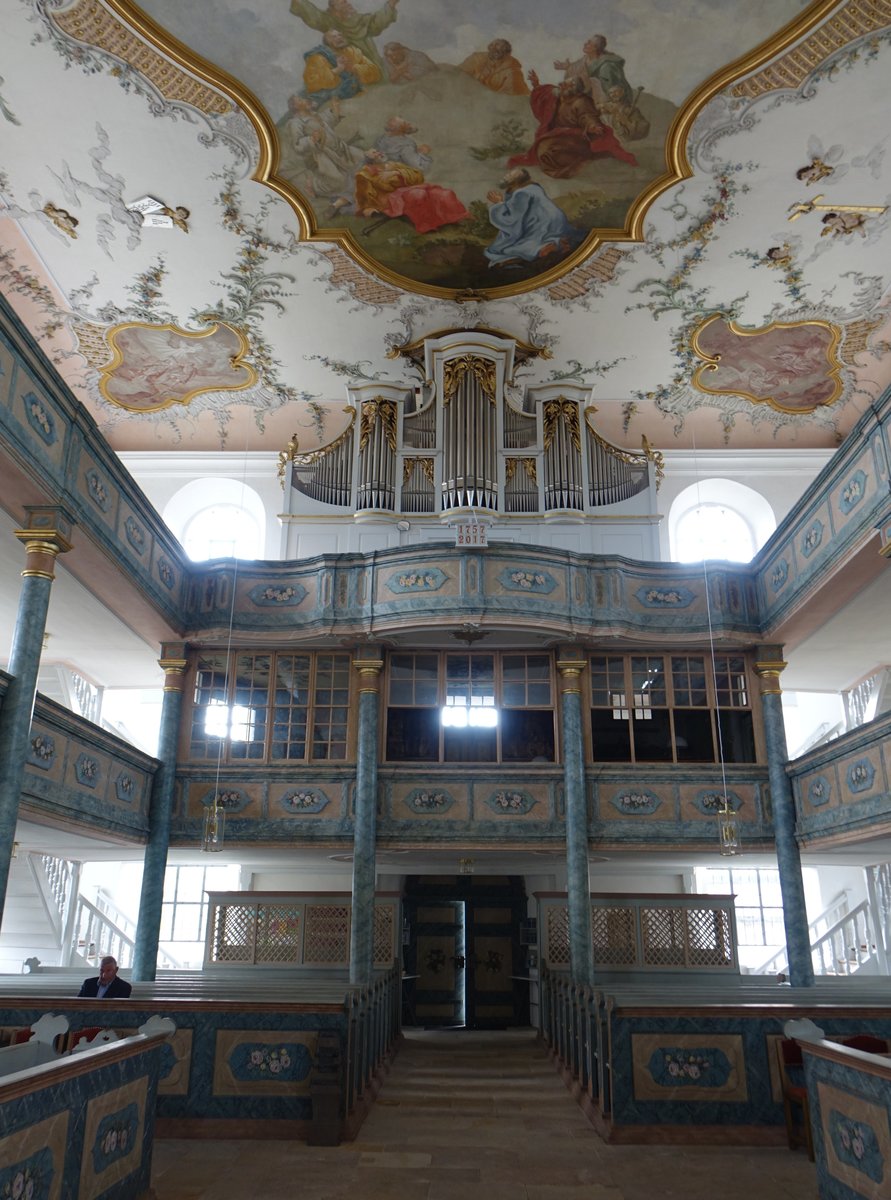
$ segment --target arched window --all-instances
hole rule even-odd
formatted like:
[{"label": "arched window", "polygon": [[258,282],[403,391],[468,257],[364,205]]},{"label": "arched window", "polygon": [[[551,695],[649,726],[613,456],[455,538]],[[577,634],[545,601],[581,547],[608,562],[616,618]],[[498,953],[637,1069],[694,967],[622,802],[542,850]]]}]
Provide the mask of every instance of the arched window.
[{"label": "arched window", "polygon": [[179,490],[166,505],[162,516],[193,561],[224,557],[255,559],[265,557],[265,509],[259,494],[248,486],[230,479],[210,478],[192,481]]},{"label": "arched window", "polygon": [[750,561],[776,528],[776,519],[770,505],[761,495],[745,485],[722,479],[708,479],[686,488],[675,498],[669,514],[669,535],[672,560],[680,562],[696,562],[708,559],[742,562]]}]

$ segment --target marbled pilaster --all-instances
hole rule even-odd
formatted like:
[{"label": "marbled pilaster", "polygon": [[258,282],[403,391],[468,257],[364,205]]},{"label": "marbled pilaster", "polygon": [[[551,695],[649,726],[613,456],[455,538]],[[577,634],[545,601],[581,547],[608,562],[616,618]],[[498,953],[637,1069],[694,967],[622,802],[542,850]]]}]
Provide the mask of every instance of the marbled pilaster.
[{"label": "marbled pilaster", "polygon": [[27,527],[15,531],[15,536],[26,545],[26,561],[10,655],[9,672],[12,677],[0,714],[0,924],[2,919],[20,799],[25,770],[38,673],[56,557],[70,549],[71,520],[63,509],[52,507],[26,507]]},{"label": "marbled pilaster", "polygon": [[139,912],[135,942],[132,978],[137,981],[150,981],[156,978],[157,961],[165,875],[173,807],[177,746],[186,664],[185,645],[176,643],[163,645],[159,664],[165,673],[158,755],[161,764],[154,778],[149,818],[149,834],[145,852]]},{"label": "marbled pilaster", "polygon": [[563,738],[567,883],[571,975],[574,982],[585,984],[593,982],[593,962],[588,854],[588,817],[585,787],[580,678],[587,662],[574,650],[558,659],[557,667],[560,674]]},{"label": "marbled pilaster", "polygon": [[356,658],[353,664],[359,675],[358,730],[354,830],[354,845],[350,947],[350,980],[352,984],[365,985],[371,982],[373,974],[374,901],[376,877],[376,825],[380,672],[383,665],[382,658],[368,652],[366,657]]},{"label": "marbled pilaster", "polygon": [[755,671],[761,681],[762,713],[766,745],[775,842],[782,897],[790,982],[793,987],[814,986],[814,976],[799,847],[795,835],[795,807],[791,784],[786,771],[788,756],[779,682],[779,676],[787,664],[782,659],[782,647],[763,646],[758,649]]}]

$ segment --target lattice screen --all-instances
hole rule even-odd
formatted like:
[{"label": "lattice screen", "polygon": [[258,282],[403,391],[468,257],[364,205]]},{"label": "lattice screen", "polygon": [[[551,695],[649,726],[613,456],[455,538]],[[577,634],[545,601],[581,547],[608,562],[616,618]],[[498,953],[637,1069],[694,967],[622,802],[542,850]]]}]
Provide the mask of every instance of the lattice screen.
[{"label": "lattice screen", "polygon": [[255,919],[255,910],[253,906],[239,905],[226,905],[217,910],[214,932],[212,960],[219,962],[251,962],[253,958],[253,942]]},{"label": "lattice screen", "polygon": [[619,966],[634,965],[637,956],[634,910],[630,907],[597,907],[592,908],[592,936],[594,962],[600,966]]},{"label": "lattice screen", "polygon": [[691,966],[732,966],[732,943],[729,911],[723,909],[707,908],[705,909],[690,909],[686,911],[689,961]]},{"label": "lattice screen", "polygon": [[373,942],[373,957],[375,966],[390,966],[394,960],[395,954],[394,938],[395,918],[395,907],[389,904],[385,906],[376,905],[374,911]]},{"label": "lattice screen", "polygon": [[562,906],[554,906],[547,908],[546,952],[546,960],[549,966],[553,967],[569,964],[570,960],[568,907]]},{"label": "lattice screen", "polygon": [[270,904],[259,906],[257,910],[257,922],[255,962],[264,964],[298,962],[300,953],[300,912],[292,905],[283,905]]},{"label": "lattice screen", "polygon": [[350,912],[350,905],[307,905],[305,913],[305,930],[303,963],[308,964],[344,964],[349,962]]},{"label": "lattice screen", "polygon": [[643,947],[643,961],[646,966],[683,966],[685,961],[685,912],[678,908],[641,908],[641,932]]}]

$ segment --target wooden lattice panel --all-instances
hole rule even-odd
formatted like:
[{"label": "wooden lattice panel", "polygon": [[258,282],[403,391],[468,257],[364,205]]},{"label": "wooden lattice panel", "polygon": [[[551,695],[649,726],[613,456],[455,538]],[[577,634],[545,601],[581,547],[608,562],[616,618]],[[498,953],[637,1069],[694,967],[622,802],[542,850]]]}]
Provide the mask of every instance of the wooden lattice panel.
[{"label": "wooden lattice panel", "polygon": [[253,955],[253,941],[255,925],[255,910],[253,906],[239,905],[227,905],[217,909],[213,943],[212,962],[251,962]]},{"label": "wooden lattice panel", "polygon": [[637,958],[634,912],[631,907],[593,907],[592,912],[592,936],[594,961],[599,966],[624,966],[633,965]]},{"label": "wooden lattice panel", "polygon": [[303,962],[307,964],[343,964],[349,962],[350,907],[346,905],[308,905],[305,914],[305,932]]},{"label": "wooden lattice panel", "polygon": [[732,966],[730,917],[728,910],[708,908],[687,910],[688,961],[690,966]]},{"label": "wooden lattice panel", "polygon": [[257,911],[256,952],[255,962],[267,964],[278,963],[295,963],[299,961],[300,945],[300,912],[292,905],[281,905],[272,904],[260,906]]},{"label": "wooden lattice panel", "polygon": [[394,935],[395,921],[395,908],[391,905],[376,905],[374,911],[373,944],[373,957],[375,966],[387,966],[391,965],[395,957]]},{"label": "wooden lattice panel", "polygon": [[645,966],[683,966],[685,959],[685,912],[678,908],[642,908],[641,913],[641,931],[643,946],[643,960]]},{"label": "wooden lattice panel", "polygon": [[569,928],[568,908],[555,906],[547,908],[546,949],[546,961],[550,967],[568,965],[570,961]]}]

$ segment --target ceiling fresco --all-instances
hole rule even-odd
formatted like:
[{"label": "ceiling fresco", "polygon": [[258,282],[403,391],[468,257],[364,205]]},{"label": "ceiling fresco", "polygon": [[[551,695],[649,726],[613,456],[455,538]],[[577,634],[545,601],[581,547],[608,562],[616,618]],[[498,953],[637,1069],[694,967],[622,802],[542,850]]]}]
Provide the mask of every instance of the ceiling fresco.
[{"label": "ceiling fresco", "polygon": [[312,450],[342,433],[347,384],[418,382],[400,347],[447,328],[494,328],[545,351],[520,366],[511,389],[557,382],[589,389],[601,434],[621,445],[721,447],[833,447],[891,380],[889,99],[891,1],[631,0],[599,6],[593,25],[581,0],[543,7],[528,0],[435,4],[425,0],[275,0],[210,0],[200,5],[147,0],[141,10],[122,0],[4,0],[4,38],[0,47],[0,287],[117,449]]}]

